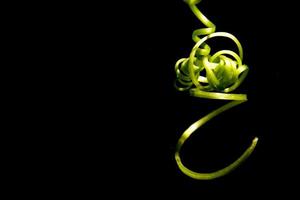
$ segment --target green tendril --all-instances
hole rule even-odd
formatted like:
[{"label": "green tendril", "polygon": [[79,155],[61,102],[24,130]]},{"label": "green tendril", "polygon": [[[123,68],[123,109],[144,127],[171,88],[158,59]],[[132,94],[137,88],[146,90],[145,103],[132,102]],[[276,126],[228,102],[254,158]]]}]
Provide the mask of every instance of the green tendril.
[{"label": "green tendril", "polygon": [[[179,168],[183,173],[192,178],[202,180],[208,180],[220,177],[226,175],[237,167],[251,155],[257,143],[258,139],[257,137],[254,138],[251,144],[240,157],[231,164],[224,168],[210,173],[201,173],[192,171],[183,165],[180,156],[180,150],[187,139],[200,127],[213,118],[227,110],[247,101],[247,94],[236,94],[228,93],[236,90],[243,81],[247,75],[248,71],[248,66],[243,63],[243,50],[241,45],[237,38],[230,33],[222,32],[216,32],[216,26],[202,14],[196,5],[202,0],[185,0],[194,14],[206,27],[195,30],[192,35],[192,39],[196,42],[188,58],[183,58],[178,60],[175,65],[175,70],[177,78],[174,86],[180,91],[189,91],[190,95],[195,97],[212,99],[227,100],[231,100],[230,102],[215,110],[200,119],[194,123],[187,129],[183,133],[177,143],[175,155],[175,159]],[[206,43],[208,40],[216,37],[220,37],[227,38],[233,41],[237,47],[239,53],[229,50],[222,50],[210,55],[211,50],[210,46]]]}]

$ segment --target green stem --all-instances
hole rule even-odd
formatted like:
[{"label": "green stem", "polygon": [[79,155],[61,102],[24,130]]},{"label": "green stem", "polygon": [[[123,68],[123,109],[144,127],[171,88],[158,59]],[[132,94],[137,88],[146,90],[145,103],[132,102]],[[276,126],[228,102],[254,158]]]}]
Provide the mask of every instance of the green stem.
[{"label": "green stem", "polygon": [[257,143],[258,139],[256,136],[253,140],[252,143],[240,157],[231,164],[224,168],[210,173],[201,173],[193,171],[184,166],[181,160],[180,155],[180,151],[182,147],[185,142],[191,135],[193,133],[199,128],[212,119],[218,115],[229,109],[238,105],[246,101],[232,101],[215,110],[204,117],[200,119],[194,123],[183,133],[178,141],[176,148],[175,157],[177,163],[179,168],[183,173],[192,178],[202,180],[208,180],[217,178],[225,175],[232,171],[237,167],[250,156],[254,149]]},{"label": "green stem", "polygon": [[[231,100],[230,102],[211,112],[194,123],[187,129],[184,132],[179,139],[176,148],[175,159],[180,170],[189,177],[202,180],[208,180],[220,177],[226,175],[237,167],[251,155],[257,143],[258,139],[256,136],[253,140],[252,143],[238,159],[222,169],[209,173],[202,173],[193,171],[184,166],[180,157],[180,150],[187,139],[199,128],[218,115],[238,105],[247,101],[247,94],[233,94],[229,93],[237,88],[244,80],[248,73],[248,69],[247,65],[242,64],[243,56],[243,50],[241,45],[237,38],[231,34],[224,32],[215,32],[216,26],[202,14],[196,5],[202,0],[185,0],[194,14],[206,27],[194,31],[192,37],[196,43],[191,52],[189,57],[180,59],[176,62],[175,69],[178,81],[174,86],[180,91],[184,91],[189,90],[190,95],[195,97],[222,100]],[[211,57],[210,52],[211,48],[205,43],[207,40],[215,37],[223,37],[231,39],[236,45],[238,49],[238,54],[230,50],[221,50],[215,53]],[[206,77],[200,74],[204,69],[205,71]],[[226,56],[231,56],[234,60]],[[203,35],[203,38],[198,37]]]}]

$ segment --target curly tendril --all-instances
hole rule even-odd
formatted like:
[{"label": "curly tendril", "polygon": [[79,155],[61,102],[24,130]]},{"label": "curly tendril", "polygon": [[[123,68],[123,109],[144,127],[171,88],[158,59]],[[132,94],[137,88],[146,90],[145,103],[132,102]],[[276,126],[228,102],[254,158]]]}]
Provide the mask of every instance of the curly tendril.
[{"label": "curly tendril", "polygon": [[[235,94],[229,93],[236,89],[243,81],[247,75],[248,71],[247,65],[243,64],[243,50],[241,45],[237,38],[230,33],[222,32],[216,32],[216,26],[202,14],[196,5],[202,0],[185,0],[194,14],[206,27],[195,30],[192,35],[192,39],[196,42],[188,58],[183,58],[178,60],[175,65],[175,70],[177,77],[175,84],[175,87],[180,91],[184,91],[188,90],[191,96],[203,98],[225,100],[231,100],[230,102],[215,110],[200,119],[194,123],[187,129],[183,133],[178,141],[176,148],[175,157],[178,166],[181,171],[188,176],[195,179],[208,180],[220,177],[226,175],[237,167],[251,155],[257,143],[258,139],[257,137],[254,138],[251,144],[240,157],[231,164],[224,168],[210,173],[201,173],[192,171],[183,165],[180,156],[180,151],[184,143],[191,135],[195,131],[200,127],[213,118],[227,110],[240,104],[247,101],[247,94]],[[205,42],[216,37],[221,37],[231,39],[236,45],[239,53],[229,50],[221,50],[211,55],[211,47]]]}]

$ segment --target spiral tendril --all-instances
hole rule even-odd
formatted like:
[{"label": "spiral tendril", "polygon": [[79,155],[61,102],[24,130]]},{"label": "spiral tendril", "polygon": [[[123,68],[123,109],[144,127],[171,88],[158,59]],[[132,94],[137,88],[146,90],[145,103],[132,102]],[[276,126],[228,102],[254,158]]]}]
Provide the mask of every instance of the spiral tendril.
[{"label": "spiral tendril", "polygon": [[[202,180],[208,180],[220,177],[225,175],[232,171],[251,155],[257,143],[258,139],[256,136],[253,140],[252,143],[239,158],[226,167],[222,169],[209,173],[201,173],[192,171],[183,165],[180,156],[180,150],[187,139],[200,127],[213,118],[225,111],[247,101],[247,94],[234,94],[230,93],[240,86],[247,75],[248,71],[248,66],[243,63],[243,49],[240,43],[236,37],[229,33],[223,32],[216,32],[216,26],[200,12],[196,5],[202,1],[200,0],[184,0],[188,5],[194,14],[206,27],[195,30],[192,35],[192,38],[196,44],[194,46],[188,58],[181,58],[176,62],[175,67],[176,76],[175,87],[180,91],[189,91],[190,95],[195,97],[212,99],[227,100],[231,100],[230,102],[213,111],[192,124],[188,129],[186,129],[179,139],[176,148],[175,159],[179,168],[183,173],[192,178]],[[211,47],[206,43],[210,38],[221,37],[231,39],[236,45],[239,53],[229,50],[221,50],[211,55]]]}]

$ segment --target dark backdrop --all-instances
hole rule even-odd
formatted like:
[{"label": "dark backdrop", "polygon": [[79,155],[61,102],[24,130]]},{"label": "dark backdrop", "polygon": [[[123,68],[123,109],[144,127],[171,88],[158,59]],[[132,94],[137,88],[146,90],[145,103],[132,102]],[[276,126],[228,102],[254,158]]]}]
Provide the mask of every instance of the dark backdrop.
[{"label": "dark backdrop", "polygon": [[108,179],[120,188],[129,186],[127,192],[143,191],[153,194],[172,194],[176,193],[202,195],[226,194],[235,195],[238,191],[248,195],[295,192],[293,180],[296,175],[293,171],[297,169],[292,163],[296,163],[296,130],[292,128],[296,118],[289,114],[290,110],[295,111],[295,93],[297,88],[295,59],[296,52],[293,47],[298,43],[293,10],[293,5],[286,3],[261,4],[260,2],[246,1],[203,1],[198,5],[201,11],[217,26],[217,30],[232,33],[240,40],[244,49],[244,61],[250,68],[249,75],[238,91],[248,94],[249,101],[225,113],[210,122],[196,133],[183,149],[183,159],[191,169],[206,171],[220,168],[237,158],[250,143],[254,136],[258,136],[260,140],[254,153],[246,162],[235,171],[227,176],[211,181],[197,181],[184,176],[178,169],[174,159],[175,144],[182,133],[192,122],[226,102],[215,100],[198,99],[174,90],[173,83],[175,78],[174,65],[179,58],[187,57],[194,44],[191,38],[192,31],[202,26],[183,1],[177,1],[121,3],[116,11],[108,15],[115,19],[108,22],[108,34],[113,36],[113,48],[109,48],[112,58],[106,67],[110,69],[109,89],[108,93],[112,94],[112,111],[107,111],[113,121],[112,127],[106,134],[110,135],[109,148],[105,151],[109,160],[113,160],[111,168],[116,174],[116,179]]},{"label": "dark backdrop", "polygon": [[180,0],[173,1],[119,1],[84,5],[76,3],[55,7],[55,15],[50,8],[47,22],[55,21],[47,27],[48,41],[53,50],[50,57],[64,85],[50,85],[49,89],[54,86],[56,90],[50,89],[46,96],[48,111],[54,115],[46,123],[49,134],[43,141],[40,148],[47,146],[47,153],[39,156],[46,161],[35,169],[42,173],[37,180],[53,182],[46,190],[57,191],[67,191],[66,194],[101,196],[102,192],[107,192],[111,195],[147,195],[159,196],[190,195],[198,198],[208,195],[222,195],[226,197],[232,197],[236,195],[255,196],[262,194],[296,194],[294,180],[297,180],[297,126],[298,58],[297,54],[298,36],[295,4],[288,1],[278,3],[254,1],[239,1],[235,0],[221,1],[204,0],[197,6],[216,25],[217,30],[231,33],[239,39],[244,49],[244,61],[250,68],[249,75],[237,91],[247,93],[249,101],[219,116],[197,131],[182,149],[183,161],[192,169],[206,172],[223,167],[238,157],[248,146],[255,135],[261,138],[252,156],[231,174],[212,181],[197,181],[183,175],[178,169],[174,158],[175,146],[179,137],[186,128],[199,118],[225,103],[224,101],[195,98],[174,89],[173,84],[175,79],[174,64],[180,58],[188,56],[194,44],[191,38],[192,31],[203,26],[192,13],[184,2]]}]

